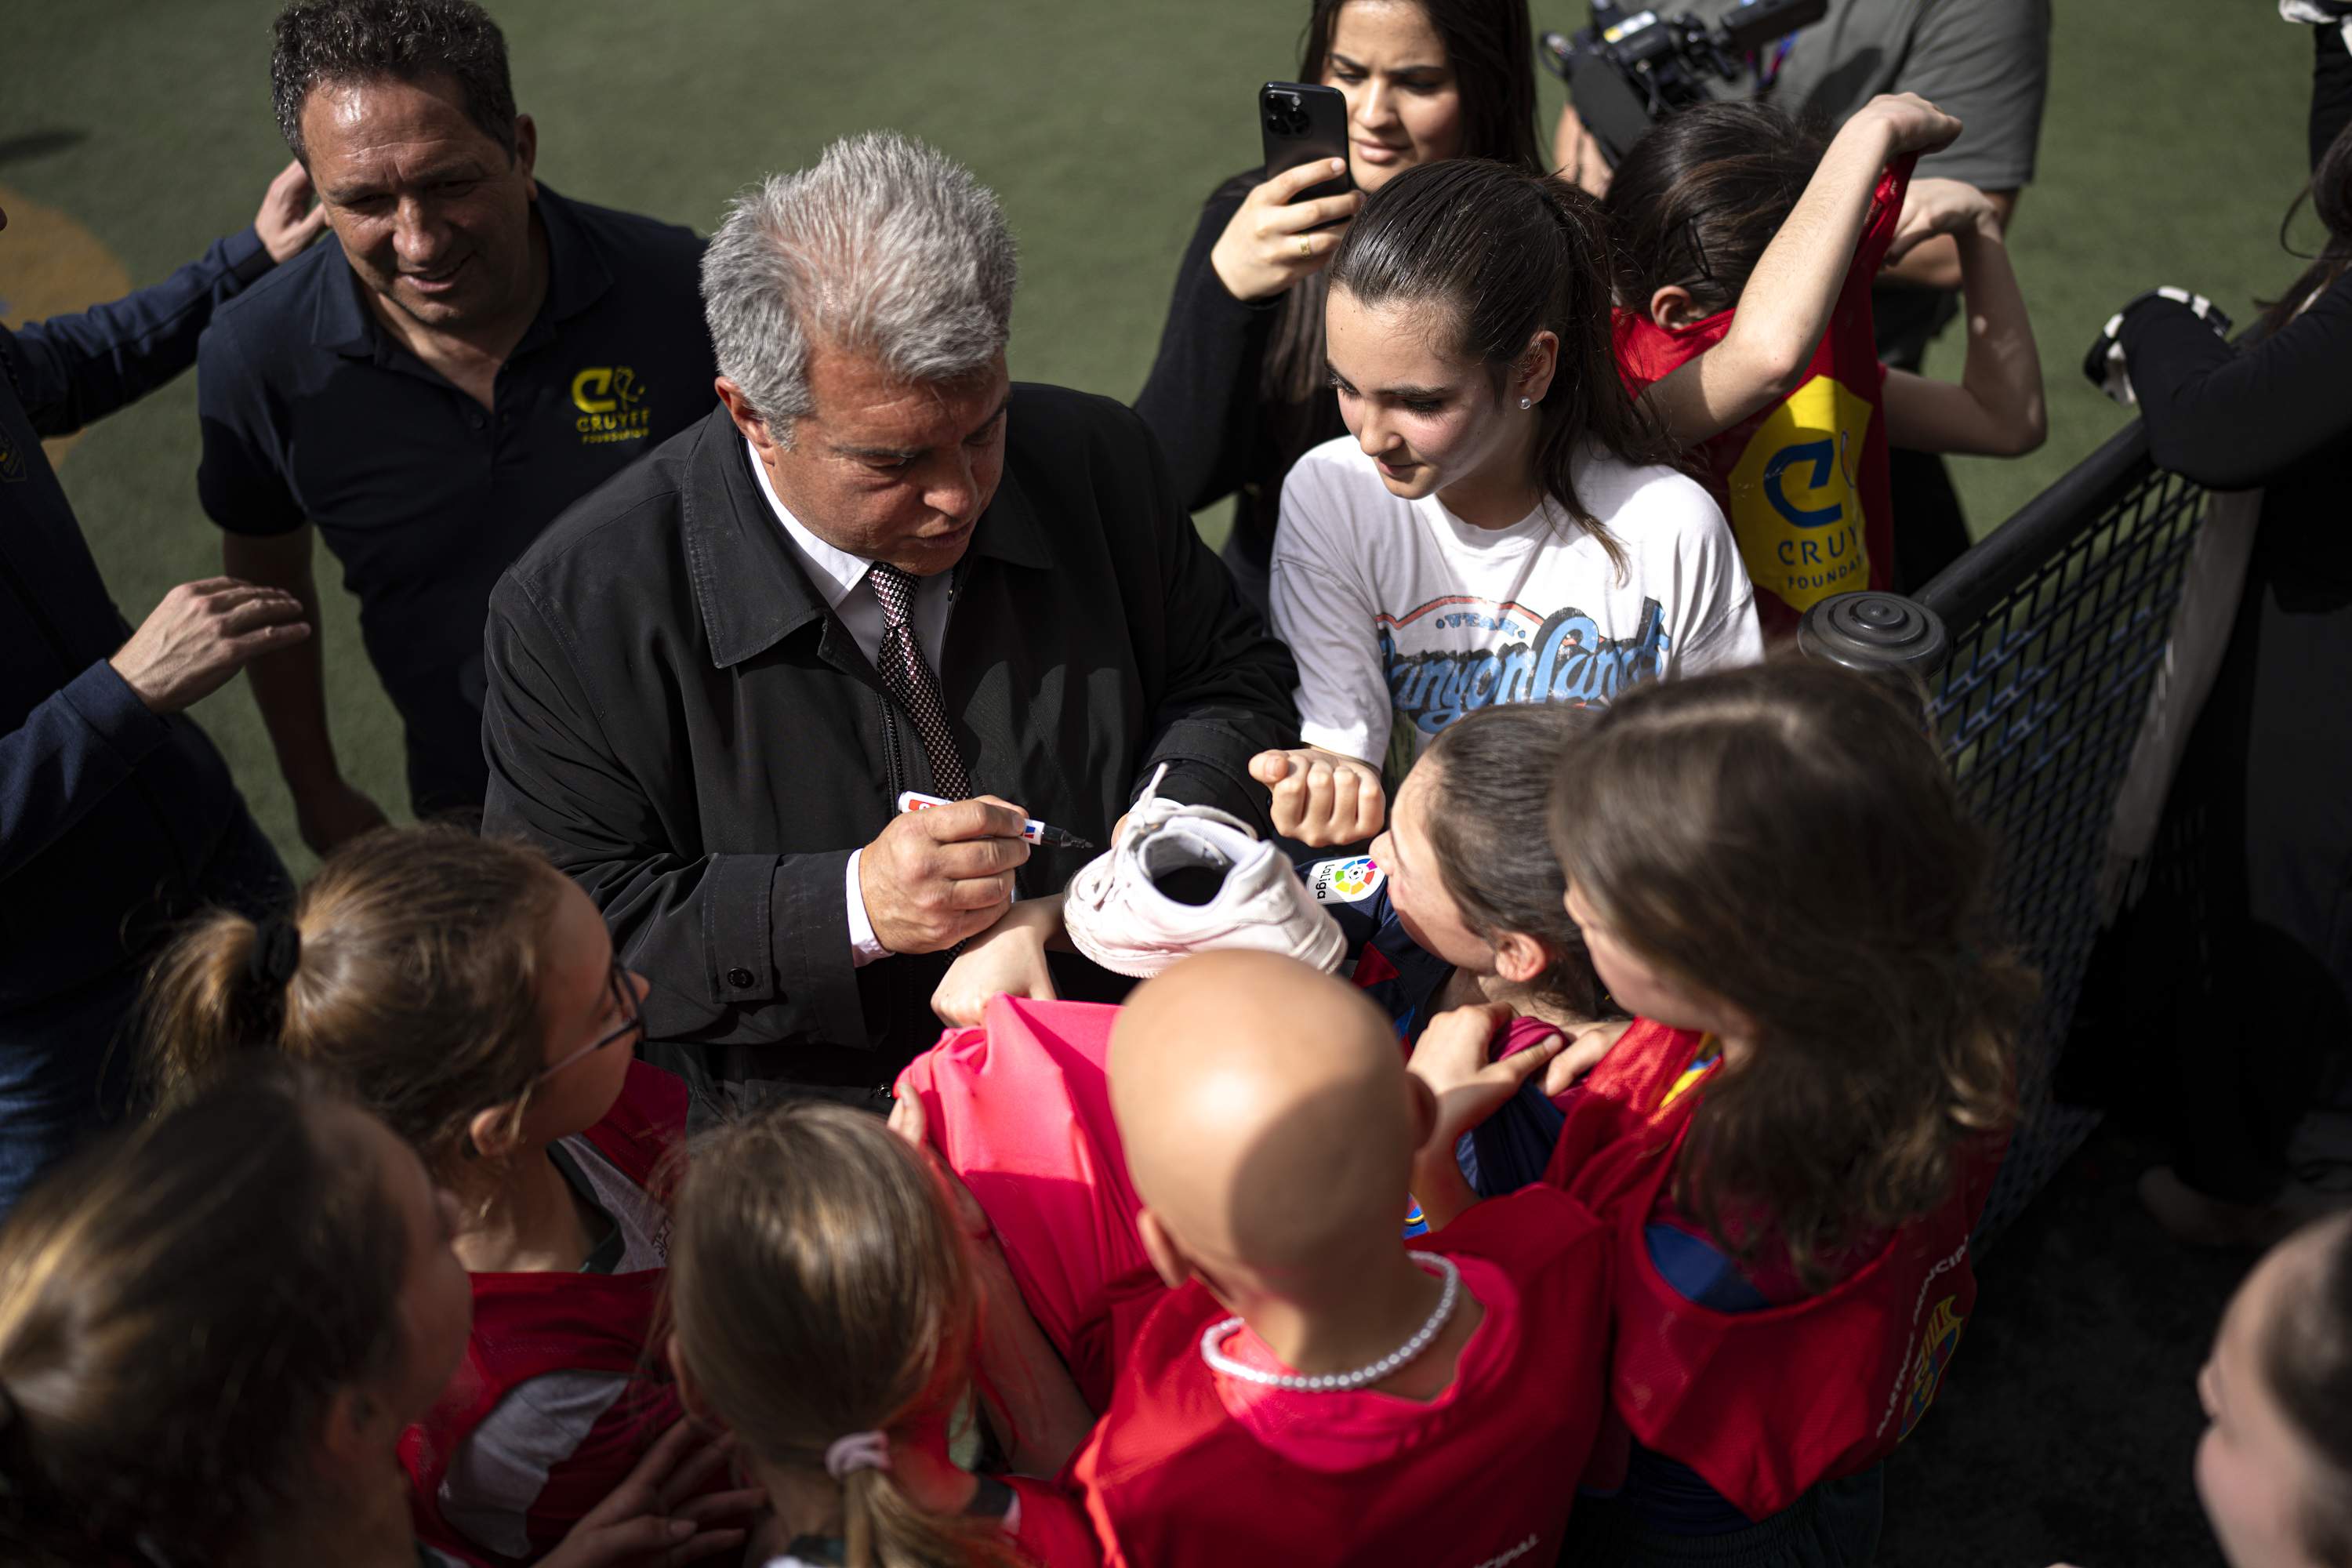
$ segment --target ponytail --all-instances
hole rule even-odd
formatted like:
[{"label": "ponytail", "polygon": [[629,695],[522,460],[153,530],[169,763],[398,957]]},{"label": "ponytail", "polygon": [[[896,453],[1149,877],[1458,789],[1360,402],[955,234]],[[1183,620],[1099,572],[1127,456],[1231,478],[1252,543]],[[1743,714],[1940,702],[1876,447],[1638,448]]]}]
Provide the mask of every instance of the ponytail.
[{"label": "ponytail", "polygon": [[302,890],[292,919],[254,921],[216,911],[187,930],[150,971],[145,1001],[146,1073],[152,1090],[167,1104],[188,1097],[244,1055],[271,1048],[330,1072],[421,1154],[436,1176],[447,1183],[470,1145],[470,1120],[487,1106],[513,1105],[519,1117],[545,1057],[540,991],[549,931],[567,883],[534,848],[438,826],[373,831],[336,850]]},{"label": "ponytail", "polygon": [[674,1353],[684,1378],[751,1452],[771,1465],[829,1475],[838,1486],[848,1568],[1011,1568],[1020,1561],[994,1520],[931,1514],[914,1503],[890,1472],[883,1434],[898,1444],[933,1435],[971,1383],[971,1360],[978,1331],[979,1298],[966,1239],[931,1169],[876,1117],[826,1101],[782,1101],[697,1142],[672,1206],[675,1228],[667,1287]]},{"label": "ponytail", "polygon": [[887,1469],[871,1468],[856,1471],[842,1479],[846,1568],[1017,1568],[1022,1562],[996,1520],[970,1516],[935,1514],[915,1504]]},{"label": "ponytail", "polygon": [[274,915],[260,924],[234,911],[217,910],[201,918],[157,960],[147,980],[144,1000],[150,1082],[162,1099],[178,1100],[257,1048],[274,1047],[282,1037],[291,986],[299,975],[299,927]]},{"label": "ponytail", "polygon": [[1538,332],[1550,331],[1559,341],[1557,366],[1540,407],[1534,477],[1545,493],[1602,547],[1622,574],[1626,562],[1622,546],[1576,493],[1575,468],[1593,448],[1633,466],[1673,463],[1678,452],[1645,404],[1626,395],[1615,364],[1612,310],[1612,258],[1607,227],[1595,200],[1570,184],[1495,163],[1461,158],[1416,166],[1402,173],[1371,196],[1350,226],[1329,268],[1331,289],[1345,291],[1365,307],[1422,302],[1445,311],[1454,321],[1455,352],[1485,363],[1498,394]]}]

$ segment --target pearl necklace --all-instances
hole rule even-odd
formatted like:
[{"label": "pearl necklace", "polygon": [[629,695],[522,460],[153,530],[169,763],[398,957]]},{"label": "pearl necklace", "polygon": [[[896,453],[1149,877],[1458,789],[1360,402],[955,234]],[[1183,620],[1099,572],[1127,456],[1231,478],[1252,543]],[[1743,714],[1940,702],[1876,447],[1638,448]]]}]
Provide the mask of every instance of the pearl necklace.
[{"label": "pearl necklace", "polygon": [[1278,1389],[1306,1392],[1341,1392],[1364,1388],[1383,1380],[1423,1353],[1449,1321],[1460,1296],[1460,1273],[1454,1263],[1444,1255],[1413,1250],[1407,1255],[1419,1265],[1434,1270],[1444,1281],[1440,1300],[1429,1318],[1402,1346],[1370,1365],[1350,1373],[1310,1375],[1265,1371],[1238,1362],[1222,1351],[1222,1343],[1244,1325],[1238,1315],[1212,1325],[1203,1334],[1200,1345],[1202,1356],[1212,1369],[1227,1376]]}]

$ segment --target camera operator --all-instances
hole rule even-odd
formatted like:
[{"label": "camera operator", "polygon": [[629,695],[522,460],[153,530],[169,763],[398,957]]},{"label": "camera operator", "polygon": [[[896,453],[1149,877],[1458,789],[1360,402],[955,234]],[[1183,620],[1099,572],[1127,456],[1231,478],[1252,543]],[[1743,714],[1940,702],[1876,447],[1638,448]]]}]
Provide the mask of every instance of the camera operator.
[{"label": "camera operator", "polygon": [[[2049,71],[2050,0],[1829,0],[1824,18],[1790,35],[1780,51],[1766,51],[1761,86],[1722,85],[1722,97],[1753,91],[1794,116],[1821,115],[1833,129],[1881,93],[1914,92],[1961,121],[1968,130],[1952,147],[1919,161],[1916,175],[1958,180],[1984,191],[2004,228],[2033,172]],[[1895,368],[1917,372],[1928,344],[1958,313],[1958,251],[1948,237],[1919,246],[1886,273],[1873,300],[1881,359]],[[1889,464],[1895,515],[1895,586],[1915,589],[1968,547],[1966,523],[1941,457],[1902,451]],[[1557,165],[1597,195],[1606,191],[1609,167],[1572,106],[1563,110],[1553,144]],[[1689,7],[1710,17],[1725,8],[1709,0]]]},{"label": "camera operator", "polygon": [[1181,266],[1156,361],[1134,406],[1165,448],[1178,491],[1194,510],[1236,494],[1234,525],[1223,555],[1244,598],[1263,614],[1283,476],[1304,451],[1344,432],[1324,361],[1322,273],[1363,197],[1406,167],[1462,155],[1538,168],[1533,42],[1524,0],[1314,0],[1297,79],[1334,87],[1347,98],[1352,192],[1307,202],[1295,197],[1336,173],[1332,163],[1318,161],[1266,180],[1259,170],[1231,178],[1210,195]]}]

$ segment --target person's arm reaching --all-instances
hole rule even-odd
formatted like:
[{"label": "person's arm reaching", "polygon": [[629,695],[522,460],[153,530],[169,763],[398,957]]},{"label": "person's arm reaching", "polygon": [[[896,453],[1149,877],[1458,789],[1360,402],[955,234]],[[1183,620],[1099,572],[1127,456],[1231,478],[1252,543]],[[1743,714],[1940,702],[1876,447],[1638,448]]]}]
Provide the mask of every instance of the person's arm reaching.
[{"label": "person's arm reaching", "polygon": [[1246,479],[1246,460],[1257,414],[1263,355],[1276,300],[1293,283],[1326,266],[1347,226],[1339,221],[1307,237],[1302,229],[1352,215],[1361,199],[1358,193],[1302,204],[1290,201],[1296,193],[1328,176],[1329,170],[1305,165],[1238,194],[1229,188],[1210,198],[1179,268],[1163,334],[1150,374],[1133,406],[1161,444],[1177,493],[1189,510],[1205,507],[1234,492]]},{"label": "person's arm reaching", "polygon": [[2229,489],[2257,486],[2352,427],[2352,404],[2341,395],[2342,367],[2352,353],[2352,272],[2323,289],[2306,310],[2268,337],[2240,351],[2216,336],[2210,324],[2186,306],[2163,299],[2143,300],[2126,314],[2118,333],[2156,464],[2210,488]]},{"label": "person's arm reaching", "polygon": [[[1923,99],[1906,94],[1880,97],[1855,114],[1835,136],[1801,197],[1750,274],[1723,341],[1655,383],[1644,395],[1672,437],[1685,447],[1707,439],[1789,394],[1809,368],[1848,278],[1883,170],[1893,159],[1946,145],[1960,133],[1959,122]],[[1649,301],[1631,301],[1631,309],[1647,310]]]},{"label": "person's arm reaching", "polygon": [[[1937,236],[1922,242],[1882,270],[1880,280],[1914,288],[1938,289],[1958,289],[1966,288],[1966,269],[1958,237]],[[1995,227],[2003,235],[2014,214],[2020,195],[2015,189],[1980,192],[1991,213]]]},{"label": "person's arm reaching", "polygon": [[98,661],[32,710],[18,728],[0,737],[0,884],[36,858],[130,774],[171,733],[162,716],[179,711],[221,686],[251,658],[300,639],[309,630],[292,596],[227,579],[212,579],[174,587],[110,659]]},{"label": "person's arm reaching", "polygon": [[[2051,0],[1969,0],[1966,3],[1922,6],[1892,88],[1929,100],[1970,127],[1967,137],[1922,161],[1919,176],[1963,181],[1986,193],[2005,229],[2012,218],[2020,193],[2033,178],[2050,71]],[[1957,243],[1940,238],[1917,247],[1881,275],[1883,281],[1924,288],[1954,289],[1962,283]]]},{"label": "person's arm reaching", "polygon": [[299,644],[257,659],[250,668],[249,681],[295,805],[299,831],[307,847],[323,856],[346,840],[386,822],[380,805],[344,779],[331,741],[325,696],[319,595],[312,566],[314,530],[307,524],[290,532],[277,534],[223,533],[223,564],[227,574],[277,588],[298,599],[313,633]]},{"label": "person's arm reaching", "polygon": [[1958,384],[1896,369],[1888,371],[1883,398],[1889,444],[1922,451],[2012,457],[2033,451],[2048,432],[2041,368],[2025,302],[2005,249],[2000,219],[1986,195],[1955,180],[1914,180],[1890,254],[1891,260],[1940,236],[1954,240],[1960,261],[1968,338],[1963,376]]},{"label": "person's arm reaching", "polygon": [[1290,695],[1297,675],[1290,652],[1241,600],[1226,570],[1201,539],[1175,492],[1156,442],[1145,439],[1154,570],[1151,582],[1130,590],[1158,596],[1148,620],[1155,627],[1161,681],[1150,718],[1150,731],[1131,778],[1130,801],[1163,763],[1169,768],[1159,793],[1178,802],[1215,805],[1252,822],[1265,822],[1264,797],[1250,780],[1250,758],[1265,749],[1296,743],[1296,721]]},{"label": "person's arm reaching", "polygon": [[32,424],[45,437],[69,434],[161,386],[194,363],[200,337],[216,306],[310,242],[324,226],[323,211],[310,209],[311,187],[299,163],[291,163],[271,182],[253,227],[215,243],[202,258],[181,268],[163,282],[82,312],[28,323],[13,330],[19,393]]}]

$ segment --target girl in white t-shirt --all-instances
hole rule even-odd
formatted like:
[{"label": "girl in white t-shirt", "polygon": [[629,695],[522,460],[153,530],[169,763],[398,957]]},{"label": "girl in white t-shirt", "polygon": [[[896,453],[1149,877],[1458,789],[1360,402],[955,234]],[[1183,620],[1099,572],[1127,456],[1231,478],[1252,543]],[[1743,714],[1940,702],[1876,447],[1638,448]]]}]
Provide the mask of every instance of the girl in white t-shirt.
[{"label": "girl in white t-shirt", "polygon": [[1353,222],[1331,265],[1326,327],[1331,377],[1349,435],[1307,451],[1286,479],[1272,569],[1272,618],[1298,661],[1302,749],[1260,753],[1251,771],[1273,790],[1276,827],[1309,846],[1353,842],[1379,831],[1384,818],[1383,763],[1405,766],[1444,724],[1479,706],[1531,700],[1602,704],[1629,684],[1762,657],[1751,588],[1723,515],[1700,484],[1667,465],[1674,448],[1644,408],[1624,397],[1612,357],[1607,233],[1596,204],[1572,186],[1496,163],[1454,159],[1406,171],[1372,196]]}]

